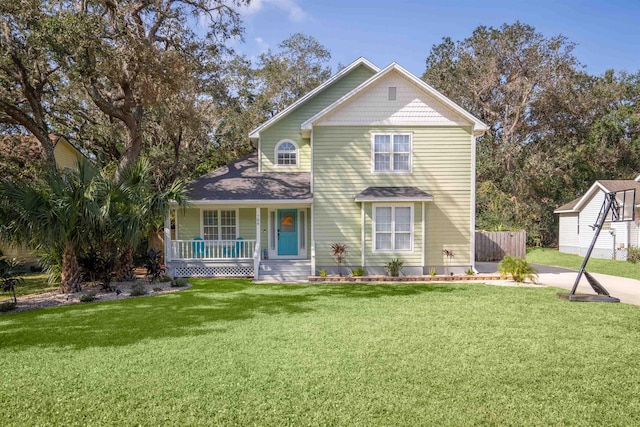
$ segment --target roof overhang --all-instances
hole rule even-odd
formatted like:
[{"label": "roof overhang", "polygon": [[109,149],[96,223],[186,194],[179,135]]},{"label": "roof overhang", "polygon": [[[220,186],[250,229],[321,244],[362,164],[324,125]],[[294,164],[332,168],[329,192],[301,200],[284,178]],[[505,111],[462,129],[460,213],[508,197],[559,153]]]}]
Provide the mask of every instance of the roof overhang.
[{"label": "roof overhang", "polygon": [[363,65],[369,68],[377,74],[381,69],[362,56],[355,61],[344,68],[320,85],[305,95],[260,126],[249,133],[250,140],[257,140],[260,136],[260,132],[286,116],[302,104],[312,97],[326,88],[358,66]]},{"label": "roof overhang", "polygon": [[[306,199],[272,199],[258,200],[254,199],[238,200],[190,200],[187,205],[233,205],[254,206],[258,207],[261,206],[284,205],[290,206],[299,205],[309,205],[313,203],[313,198],[308,198]],[[172,201],[171,205],[177,205],[176,201]]]},{"label": "roof overhang", "polygon": [[416,187],[369,187],[353,197],[356,202],[427,202],[433,201],[433,196]]},{"label": "roof overhang", "polygon": [[357,87],[301,124],[302,136],[309,135],[313,127],[321,118],[334,111],[345,103],[350,99],[361,93],[373,84],[391,72],[395,71],[455,112],[469,122],[472,126],[472,131],[474,136],[480,136],[486,132],[489,128],[486,124],[429,85],[409,72],[398,64],[393,62]]}]

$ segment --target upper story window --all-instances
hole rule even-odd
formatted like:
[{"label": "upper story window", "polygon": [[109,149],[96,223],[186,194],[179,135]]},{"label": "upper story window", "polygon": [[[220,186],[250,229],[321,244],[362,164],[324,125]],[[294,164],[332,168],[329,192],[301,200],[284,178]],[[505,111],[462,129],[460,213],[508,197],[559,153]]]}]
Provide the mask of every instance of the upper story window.
[{"label": "upper story window", "polygon": [[276,162],[277,166],[293,166],[298,164],[298,149],[297,145],[293,141],[285,140],[278,143],[275,148]]},{"label": "upper story window", "polygon": [[373,134],[372,159],[372,170],[375,172],[411,172],[411,134]]}]

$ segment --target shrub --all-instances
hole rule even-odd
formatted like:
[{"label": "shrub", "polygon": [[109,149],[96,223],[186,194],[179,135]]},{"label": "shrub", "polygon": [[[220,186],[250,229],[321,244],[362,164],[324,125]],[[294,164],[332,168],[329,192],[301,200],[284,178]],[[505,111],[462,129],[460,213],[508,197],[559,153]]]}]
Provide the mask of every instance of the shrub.
[{"label": "shrub", "polygon": [[325,269],[322,269],[318,270],[318,275],[321,277],[326,277],[327,275],[327,270]]},{"label": "shrub", "polygon": [[498,266],[498,270],[501,276],[505,278],[510,274],[515,282],[522,282],[528,278],[531,282],[536,283],[538,277],[537,273],[538,273],[537,269],[530,265],[526,260],[519,257],[511,257],[507,255],[500,262]]},{"label": "shrub", "polygon": [[140,283],[136,283],[131,286],[130,296],[140,296],[145,295],[147,294],[147,290],[144,285],[145,284]]},{"label": "shrub", "polygon": [[630,246],[627,250],[627,261],[634,264],[640,262],[640,247]]},{"label": "shrub", "polygon": [[172,282],[173,280],[170,276],[166,275],[160,277],[159,281],[162,282]]},{"label": "shrub", "polygon": [[188,285],[189,283],[188,279],[183,277],[179,278],[178,278],[172,281],[171,286],[174,287],[184,287]]},{"label": "shrub", "polygon": [[399,258],[395,258],[397,259],[392,259],[385,267],[386,270],[390,277],[398,277],[400,274],[404,264]]},{"label": "shrub", "polygon": [[152,248],[149,252],[145,265],[147,272],[147,277],[151,283],[155,283],[162,277],[165,275],[165,271],[161,263],[161,251],[157,251]]},{"label": "shrub", "polygon": [[8,302],[0,303],[0,312],[6,312],[14,310],[17,306],[17,303],[12,301],[6,301]]},{"label": "shrub", "polygon": [[355,268],[350,271],[351,276],[358,277],[360,277],[366,275],[366,271],[364,268],[360,267],[356,268]]},{"label": "shrub", "polygon": [[91,302],[95,300],[96,298],[96,292],[94,291],[89,291],[80,295],[79,300],[81,302]]},{"label": "shrub", "polygon": [[10,293],[14,304],[17,303],[16,292],[16,287],[23,284],[24,280],[21,276],[24,272],[22,269],[22,262],[16,259],[9,259],[3,256],[0,260],[3,264],[0,270],[0,289],[4,292]]},{"label": "shrub", "polygon": [[346,245],[339,243],[332,243],[331,246],[332,255],[335,259],[338,265],[339,275],[342,276],[342,264],[346,253],[347,247]]},{"label": "shrub", "polygon": [[471,276],[475,275],[475,271],[472,269],[470,268],[466,270],[465,274]]},{"label": "shrub", "polygon": [[437,274],[437,272],[436,268],[432,267],[429,271],[429,275],[432,277],[436,276]]},{"label": "shrub", "polygon": [[159,292],[163,290],[163,288],[158,287],[154,287],[153,290],[155,292]]}]

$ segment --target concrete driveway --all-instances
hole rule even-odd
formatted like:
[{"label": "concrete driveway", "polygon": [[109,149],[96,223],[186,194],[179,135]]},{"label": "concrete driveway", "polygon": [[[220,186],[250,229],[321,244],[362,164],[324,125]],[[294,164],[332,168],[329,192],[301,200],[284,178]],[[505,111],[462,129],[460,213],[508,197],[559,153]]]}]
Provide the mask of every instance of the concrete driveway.
[{"label": "concrete driveway", "polygon": [[[626,278],[596,273],[591,273],[610,294],[611,296],[619,298],[621,302],[640,306],[640,280]],[[570,291],[573,286],[577,275],[577,271],[563,268],[540,265],[533,265],[539,270],[538,281],[539,284],[561,288]],[[476,269],[482,273],[497,272],[497,263],[476,263]],[[577,289],[577,293],[590,294],[595,294],[583,275]]]}]

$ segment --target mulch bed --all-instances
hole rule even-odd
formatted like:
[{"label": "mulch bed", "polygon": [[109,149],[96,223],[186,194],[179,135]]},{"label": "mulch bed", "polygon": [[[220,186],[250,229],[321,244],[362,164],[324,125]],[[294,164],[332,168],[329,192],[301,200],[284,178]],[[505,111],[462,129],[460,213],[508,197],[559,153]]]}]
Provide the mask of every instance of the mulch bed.
[{"label": "mulch bed", "polygon": [[121,292],[107,292],[98,284],[84,284],[81,292],[67,294],[63,294],[58,291],[53,291],[19,297],[16,308],[5,313],[12,313],[30,310],[81,303],[80,297],[87,292],[95,292],[95,302],[133,298],[130,294],[132,286],[137,283],[142,283],[147,292],[146,296],[157,295],[175,292],[190,288],[191,284],[184,287],[171,287],[171,282],[157,282],[152,284],[146,280],[139,279],[129,282],[121,282],[113,283],[113,288]]}]

